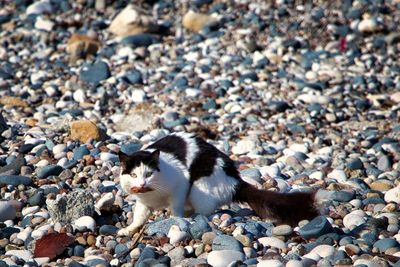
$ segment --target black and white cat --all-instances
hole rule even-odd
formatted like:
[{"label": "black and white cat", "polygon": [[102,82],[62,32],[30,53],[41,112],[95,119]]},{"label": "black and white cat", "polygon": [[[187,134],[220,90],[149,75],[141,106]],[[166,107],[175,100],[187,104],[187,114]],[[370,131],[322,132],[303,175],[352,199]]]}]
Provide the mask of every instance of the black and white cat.
[{"label": "black and white cat", "polygon": [[117,235],[126,236],[131,236],[142,226],[146,223],[153,210],[165,208],[170,208],[172,215],[182,217],[187,212],[195,212],[205,215],[209,215],[222,205],[229,204],[233,202],[247,203],[260,217],[267,218],[277,221],[293,224],[302,219],[309,219],[319,214],[317,205],[325,195],[318,192],[311,192],[281,193],[258,189],[242,180],[234,162],[226,155],[213,146],[195,135],[186,133],[174,133],[157,141],[146,148],[129,156],[123,153],[119,153],[122,171],[120,178],[120,183],[124,191],[135,196],[137,201],[135,205],[133,223],[127,227],[120,230]]}]

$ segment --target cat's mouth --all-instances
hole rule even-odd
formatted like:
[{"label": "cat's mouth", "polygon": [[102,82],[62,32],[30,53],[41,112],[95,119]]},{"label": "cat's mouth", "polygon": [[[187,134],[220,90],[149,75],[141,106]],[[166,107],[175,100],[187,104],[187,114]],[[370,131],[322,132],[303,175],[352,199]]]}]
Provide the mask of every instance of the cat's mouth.
[{"label": "cat's mouth", "polygon": [[133,186],[135,187],[131,187],[130,190],[133,193],[145,193],[151,191],[153,191],[153,189],[149,187],[139,187]]}]

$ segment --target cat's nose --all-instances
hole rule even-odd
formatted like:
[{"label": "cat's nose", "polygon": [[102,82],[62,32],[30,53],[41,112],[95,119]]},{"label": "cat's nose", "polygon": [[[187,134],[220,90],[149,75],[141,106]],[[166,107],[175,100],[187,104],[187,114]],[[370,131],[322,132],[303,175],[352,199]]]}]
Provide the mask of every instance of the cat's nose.
[{"label": "cat's nose", "polygon": [[139,187],[144,187],[145,186],[145,182],[141,182],[139,185],[141,186]]}]

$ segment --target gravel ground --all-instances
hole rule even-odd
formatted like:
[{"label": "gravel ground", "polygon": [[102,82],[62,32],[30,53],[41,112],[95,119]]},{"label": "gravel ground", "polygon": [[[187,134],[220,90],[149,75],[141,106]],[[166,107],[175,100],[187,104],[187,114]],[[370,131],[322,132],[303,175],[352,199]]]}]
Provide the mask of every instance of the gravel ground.
[{"label": "gravel ground", "polygon": [[[4,2],[0,7],[0,266],[208,266],[220,267],[231,266],[400,266],[399,202],[400,111],[400,64],[398,58],[400,50],[400,1],[303,1],[222,0],[160,1],[137,1],[138,6],[128,5],[128,1],[84,0],[70,1],[54,0]],[[135,202],[120,190],[118,152],[132,153],[149,143],[175,131],[195,132],[237,160],[243,179],[264,189],[286,192],[321,188],[335,192],[322,215],[310,221],[301,221],[297,226],[277,225],[259,218],[247,207],[232,204],[207,217],[196,214],[189,218],[170,218],[167,210],[155,212],[144,230],[132,238],[116,236],[116,231],[130,223]]]}]

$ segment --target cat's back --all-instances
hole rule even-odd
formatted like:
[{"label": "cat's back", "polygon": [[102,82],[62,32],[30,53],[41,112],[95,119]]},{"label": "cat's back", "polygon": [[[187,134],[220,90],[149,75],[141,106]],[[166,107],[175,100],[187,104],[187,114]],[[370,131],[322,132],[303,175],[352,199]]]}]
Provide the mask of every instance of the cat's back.
[{"label": "cat's back", "polygon": [[219,150],[213,145],[207,142],[194,134],[188,133],[180,132],[171,134],[160,139],[148,147],[148,149],[157,149],[173,156],[183,164],[188,170],[191,183],[203,177],[207,177],[212,175],[216,169],[222,169],[226,175],[230,176],[236,179],[241,179],[233,161],[229,157]]}]

